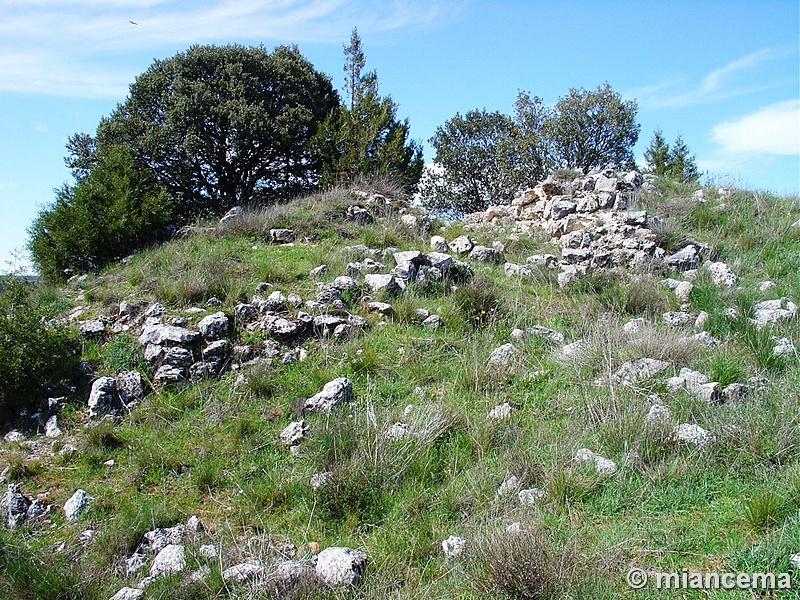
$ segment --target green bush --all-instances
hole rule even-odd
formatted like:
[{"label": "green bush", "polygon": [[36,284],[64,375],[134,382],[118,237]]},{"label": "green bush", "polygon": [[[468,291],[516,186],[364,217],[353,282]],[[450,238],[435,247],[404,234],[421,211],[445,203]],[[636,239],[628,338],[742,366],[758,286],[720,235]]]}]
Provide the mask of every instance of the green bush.
[{"label": "green bush", "polygon": [[129,150],[115,145],[99,155],[97,164],[73,186],[65,186],[58,191],[55,203],[50,207],[42,209],[28,232],[30,236],[28,244],[34,261],[45,278],[55,280],[62,278],[71,271],[85,272],[99,269],[108,264],[165,237],[172,213],[165,191],[153,181],[148,173],[135,165]]},{"label": "green bush", "polygon": [[47,393],[55,390],[78,360],[76,338],[65,326],[46,322],[50,315],[45,307],[36,303],[31,294],[31,285],[13,277],[5,277],[0,288],[0,411],[1,419],[11,419],[22,408],[35,409],[35,402]]}]

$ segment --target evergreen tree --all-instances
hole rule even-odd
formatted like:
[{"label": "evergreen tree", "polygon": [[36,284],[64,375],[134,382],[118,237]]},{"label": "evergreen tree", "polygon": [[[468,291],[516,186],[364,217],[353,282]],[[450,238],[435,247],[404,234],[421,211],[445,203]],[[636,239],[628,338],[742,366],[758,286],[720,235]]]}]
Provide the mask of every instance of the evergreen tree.
[{"label": "evergreen tree", "polygon": [[326,121],[317,137],[317,144],[325,161],[321,181],[325,185],[340,183],[348,184],[360,179],[376,177],[386,177],[400,185],[407,191],[413,191],[421,175],[423,166],[422,149],[416,142],[408,140],[409,124],[407,119],[401,122],[397,120],[397,106],[390,96],[383,97],[379,96],[377,75],[374,71],[364,72],[366,62],[358,31],[353,29],[350,44],[344,48],[345,91],[349,106],[341,106],[334,110]]},{"label": "evergreen tree", "polygon": [[667,171],[667,166],[670,154],[670,149],[663,136],[662,130],[656,129],[651,140],[649,145],[644,154],[647,170],[656,175],[661,176],[665,176]]},{"label": "evergreen tree", "polygon": [[650,143],[644,154],[647,168],[651,173],[661,177],[666,177],[682,183],[689,183],[697,180],[700,175],[694,156],[690,151],[681,134],[677,136],[672,146],[666,143],[661,130],[656,129]]},{"label": "evergreen tree", "polygon": [[700,172],[697,166],[694,155],[692,155],[681,134],[678,135],[669,152],[667,163],[667,175],[673,179],[682,183],[688,183],[696,180],[700,177]]}]

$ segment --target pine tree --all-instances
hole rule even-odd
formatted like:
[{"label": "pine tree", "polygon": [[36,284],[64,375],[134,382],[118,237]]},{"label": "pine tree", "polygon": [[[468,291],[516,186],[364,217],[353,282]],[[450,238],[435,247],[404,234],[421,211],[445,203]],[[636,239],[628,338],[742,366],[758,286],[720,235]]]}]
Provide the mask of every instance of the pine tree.
[{"label": "pine tree", "polygon": [[325,160],[321,183],[327,185],[338,183],[348,184],[363,179],[386,177],[410,192],[414,190],[423,170],[422,149],[416,142],[408,140],[409,124],[407,119],[401,122],[397,120],[397,106],[390,96],[383,97],[379,95],[377,74],[373,71],[364,73],[366,61],[358,31],[354,29],[351,36],[350,44],[344,48],[345,92],[349,98],[348,106],[341,106],[331,114],[317,139],[318,146]]},{"label": "pine tree", "polygon": [[672,178],[682,183],[688,183],[694,181],[699,178],[700,172],[697,166],[694,155],[692,155],[681,134],[678,134],[668,154],[667,165],[667,175]]},{"label": "pine tree", "polygon": [[667,172],[668,161],[670,156],[670,148],[663,136],[662,130],[656,129],[648,147],[645,152],[644,156],[648,170],[652,173],[659,176],[665,176]]}]

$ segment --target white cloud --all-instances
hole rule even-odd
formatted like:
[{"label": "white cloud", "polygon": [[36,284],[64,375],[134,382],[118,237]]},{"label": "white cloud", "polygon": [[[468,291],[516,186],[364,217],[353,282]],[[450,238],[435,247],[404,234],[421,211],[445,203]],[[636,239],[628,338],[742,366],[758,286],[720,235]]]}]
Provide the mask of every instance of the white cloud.
[{"label": "white cloud", "polygon": [[357,25],[362,35],[412,29],[432,24],[458,9],[460,0],[408,0],[376,3],[367,0],[128,0],[110,2],[103,0],[0,0],[0,90],[86,97],[119,97],[125,94],[128,84],[153,58],[196,43],[237,43],[274,45],[278,43],[325,42],[346,43],[353,25]]},{"label": "white cloud", "polygon": [[657,108],[682,107],[721,100],[745,94],[763,87],[752,83],[737,81],[737,77],[768,61],[783,58],[789,54],[784,51],[773,49],[763,49],[733,61],[707,74],[698,83],[687,82],[686,78],[681,79],[675,78],[631,91],[625,95],[635,97],[641,105]]},{"label": "white cloud", "polygon": [[791,100],[767,106],[755,112],[717,124],[712,131],[712,139],[718,144],[720,152],[726,155],[737,154],[800,155],[800,100]]}]

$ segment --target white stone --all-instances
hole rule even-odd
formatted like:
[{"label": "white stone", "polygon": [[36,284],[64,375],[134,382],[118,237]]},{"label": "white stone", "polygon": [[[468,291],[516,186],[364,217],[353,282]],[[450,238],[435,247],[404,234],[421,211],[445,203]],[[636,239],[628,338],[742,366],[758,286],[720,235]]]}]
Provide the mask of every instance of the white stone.
[{"label": "white stone", "polygon": [[44,428],[44,432],[46,437],[51,438],[59,437],[62,432],[58,426],[58,420],[57,415],[52,415],[47,421]]},{"label": "white stone", "polygon": [[513,344],[508,343],[494,349],[491,354],[488,361],[489,366],[494,367],[504,367],[508,365],[512,357],[518,352],[516,348]]},{"label": "white stone", "polygon": [[518,497],[520,504],[527,506],[534,505],[543,502],[546,498],[546,491],[539,488],[522,489],[518,493]]},{"label": "white stone", "polygon": [[668,422],[671,417],[671,411],[668,406],[662,403],[653,403],[650,408],[645,418],[646,422],[653,424],[659,424]]},{"label": "white stone", "polygon": [[773,350],[773,354],[777,356],[790,356],[797,353],[796,347],[793,342],[788,338],[783,337],[776,340],[776,344]]},{"label": "white stone", "polygon": [[511,475],[504,480],[499,486],[496,493],[497,496],[506,496],[515,492],[517,492],[520,486],[520,482],[518,477],[514,475]]},{"label": "white stone", "polygon": [[352,585],[360,579],[366,566],[367,558],[366,554],[358,550],[342,547],[329,547],[318,554],[315,570],[318,577],[326,584],[331,586]]},{"label": "white stone", "polygon": [[222,578],[225,583],[239,583],[257,578],[263,573],[265,572],[265,567],[257,563],[241,563],[225,569],[222,573]]},{"label": "white stone", "polygon": [[69,521],[77,518],[94,498],[88,494],[82,489],[77,489],[74,493],[65,503],[63,509],[67,520]]},{"label": "white stone", "polygon": [[292,446],[298,444],[303,438],[308,428],[303,419],[299,421],[291,422],[281,433],[279,437],[283,443]]},{"label": "white stone", "polygon": [[593,461],[597,472],[602,475],[610,475],[616,472],[617,466],[614,461],[597,454],[586,448],[582,448],[577,451],[575,455],[575,460],[582,462],[588,462]]},{"label": "white stone", "polygon": [[467,539],[454,535],[452,535],[442,541],[442,548],[445,555],[449,558],[457,557],[463,554],[469,546],[469,542]]},{"label": "white stone", "polygon": [[715,439],[715,436],[710,432],[695,424],[682,423],[677,425],[673,428],[672,435],[674,439],[694,445],[698,449],[702,449]]},{"label": "white stone", "polygon": [[150,576],[155,578],[164,575],[168,575],[183,572],[186,568],[186,563],[184,546],[175,544],[169,544],[160,551],[154,560],[150,570]]},{"label": "white stone", "polygon": [[[790,564],[794,567],[798,569],[800,569],[800,553],[794,553],[796,554],[791,554],[789,557]],[[800,226],[800,221],[798,221],[797,225]]]},{"label": "white stone", "polygon": [[490,410],[487,416],[488,419],[492,419],[501,420],[509,418],[511,416],[513,409],[510,403],[507,402],[497,405]]},{"label": "white stone", "polygon": [[304,404],[304,409],[330,413],[335,406],[351,401],[353,385],[347,377],[339,377],[325,384],[322,391],[306,400]]},{"label": "white stone", "polygon": [[115,594],[108,600],[137,600],[142,597],[145,593],[143,589],[124,587]]},{"label": "white stone", "polygon": [[713,281],[716,286],[733,287],[736,283],[738,279],[736,275],[730,267],[725,262],[714,262],[707,265]]}]

